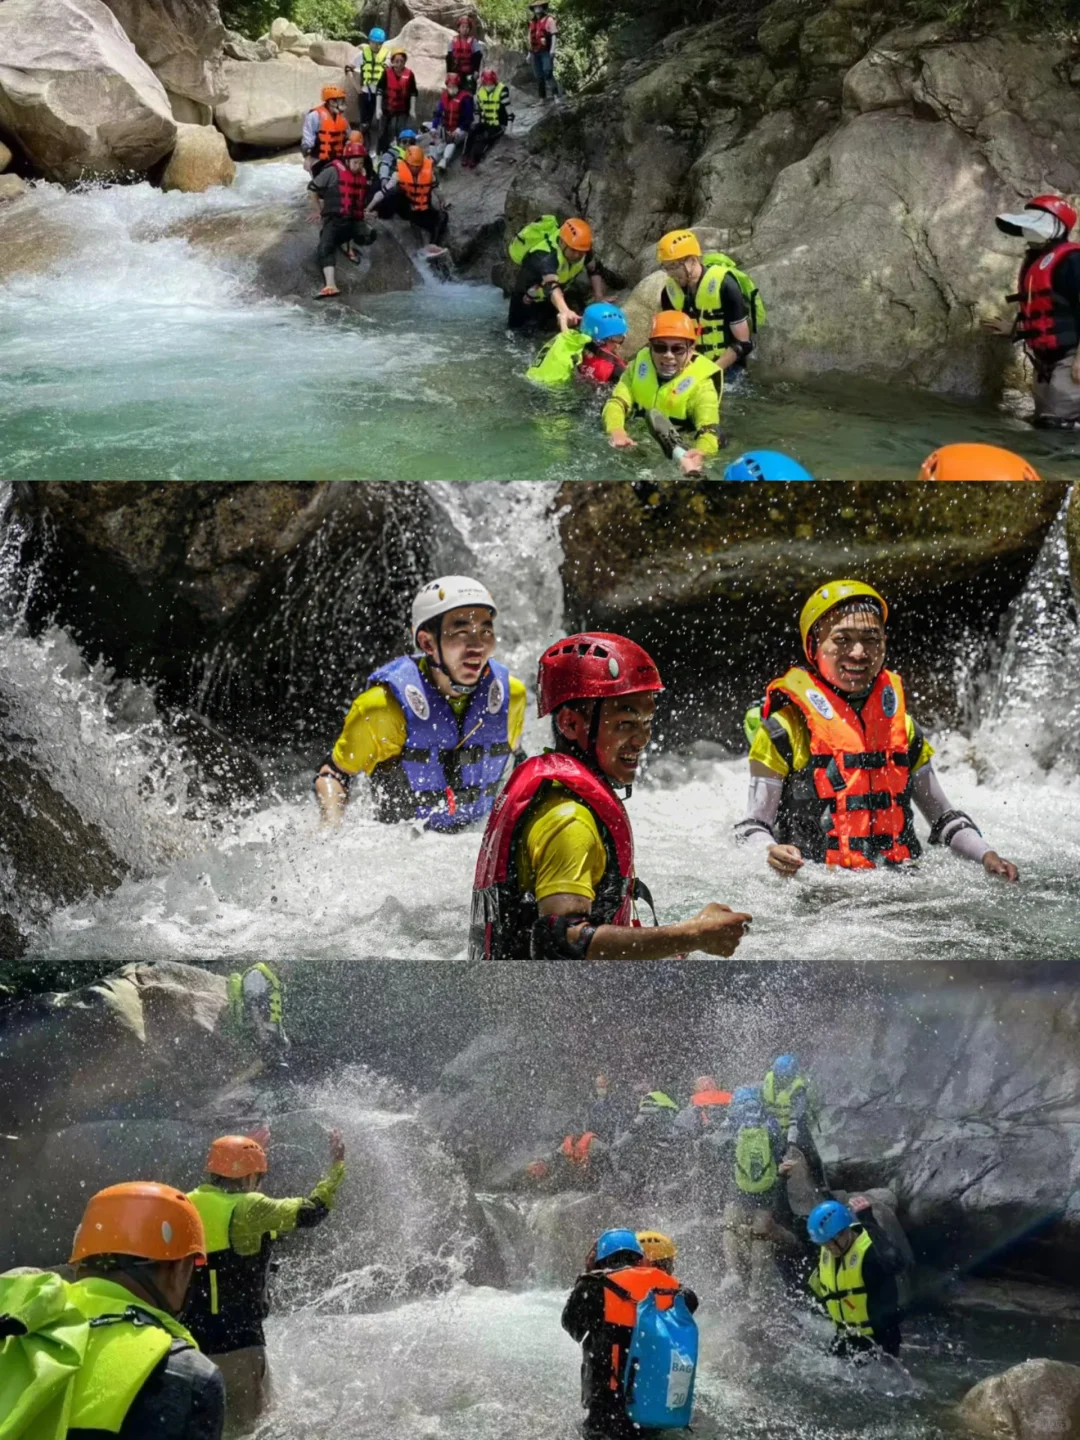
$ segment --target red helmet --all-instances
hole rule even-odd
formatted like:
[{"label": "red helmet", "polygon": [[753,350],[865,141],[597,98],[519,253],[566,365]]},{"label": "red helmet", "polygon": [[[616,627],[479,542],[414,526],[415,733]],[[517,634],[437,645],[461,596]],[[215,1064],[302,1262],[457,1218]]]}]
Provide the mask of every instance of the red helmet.
[{"label": "red helmet", "polygon": [[366,147],[361,139],[351,139],[344,147],[342,153],[342,159],[347,159],[355,157],[364,157],[368,153]]},{"label": "red helmet", "polygon": [[556,642],[540,658],[538,674],[538,713],[542,717],[571,701],[583,699],[603,699],[621,695],[662,691],[663,687],[657,667],[643,648],[625,637],[605,632],[579,633]]},{"label": "red helmet", "polygon": [[496,70],[492,69],[487,69],[481,72],[480,80],[483,85],[492,85],[498,82],[498,76]]},{"label": "red helmet", "polygon": [[472,17],[468,15],[464,15],[459,17],[456,23],[457,28],[460,30],[463,25],[472,31],[473,25]]},{"label": "red helmet", "polygon": [[1078,211],[1062,197],[1054,195],[1043,195],[1035,197],[1026,204],[1025,209],[1036,209],[1044,211],[1056,217],[1070,231],[1078,224]]}]

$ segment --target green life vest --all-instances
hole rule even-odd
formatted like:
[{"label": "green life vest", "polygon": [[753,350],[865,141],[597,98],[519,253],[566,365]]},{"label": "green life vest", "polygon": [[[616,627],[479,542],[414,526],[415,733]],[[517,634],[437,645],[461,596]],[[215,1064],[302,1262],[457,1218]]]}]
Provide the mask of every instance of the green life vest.
[{"label": "green life vest", "polygon": [[[751,334],[755,333],[766,320],[766,311],[758,290],[751,277],[736,265],[735,261],[721,252],[707,252],[700,257],[704,272],[698,284],[693,304],[689,309],[701,326],[700,348],[707,354],[719,354],[727,347],[721,303],[721,290],[724,279],[730,274],[735,278],[746,300]],[[673,278],[669,277],[664,288],[671,307],[680,311],[686,308],[686,294]]]},{"label": "green life vest", "polygon": [[762,1088],[762,1100],[769,1112],[776,1118],[782,1129],[786,1130],[792,1122],[792,1108],[795,1095],[807,1091],[807,1081],[801,1076],[797,1076],[786,1089],[778,1089],[774,1073],[771,1069],[765,1077]]},{"label": "green life vest", "polygon": [[765,1126],[745,1126],[740,1128],[736,1141],[735,1158],[736,1182],[739,1190],[746,1194],[760,1194],[769,1190],[777,1183],[778,1173],[773,1153],[770,1133]]},{"label": "green life vest", "polygon": [[500,110],[509,103],[509,93],[505,84],[499,83],[493,86],[479,86],[476,92],[475,99],[482,123],[494,127],[499,125]]},{"label": "green life vest", "polygon": [[245,1022],[243,995],[243,982],[247,975],[257,971],[266,979],[270,987],[269,1013],[271,1025],[280,1026],[283,1020],[283,986],[279,978],[269,966],[262,962],[258,962],[243,972],[234,972],[228,977],[227,992],[231,1016],[236,1024],[242,1026]]},{"label": "green life vest", "polygon": [[551,386],[558,386],[570,381],[584,351],[590,342],[589,337],[574,329],[558,335],[544,345],[534,365],[527,370],[526,377],[532,381]]},{"label": "green life vest", "polygon": [[642,1096],[639,1102],[639,1113],[668,1109],[678,1111],[678,1104],[664,1092],[655,1091]]},{"label": "green life vest", "polygon": [[634,407],[643,411],[656,409],[678,426],[685,428],[689,423],[688,410],[692,397],[702,384],[715,385],[714,377],[723,374],[714,363],[704,355],[695,355],[684,369],[670,380],[662,382],[657,373],[648,347],[644,347],[638,354],[623,379],[629,378],[629,388]]},{"label": "green life vest", "polygon": [[385,70],[389,55],[389,43],[384,43],[376,53],[369,42],[362,45],[359,53],[361,77],[363,87],[377,87]]},{"label": "green life vest", "polygon": [[26,1332],[0,1341],[0,1440],[63,1440],[70,1428],[118,1434],[131,1407],[152,1372],[169,1353],[176,1341],[197,1349],[191,1333],[173,1317],[134,1298],[121,1284],[95,1277],[70,1284],[49,1273],[23,1271],[0,1276],[0,1313],[20,1321]]},{"label": "green life vest", "polygon": [[558,235],[559,223],[555,215],[547,214],[523,227],[509,244],[509,255],[514,264],[521,264],[527,254],[534,250],[555,248]]},{"label": "green life vest", "polygon": [[854,1330],[865,1336],[872,1337],[874,1332],[869,1320],[867,1293],[863,1277],[863,1267],[865,1256],[872,1244],[871,1238],[865,1230],[861,1230],[847,1251],[838,1261],[825,1246],[821,1248],[818,1265],[809,1282],[812,1292],[824,1301],[830,1317],[838,1328]]}]

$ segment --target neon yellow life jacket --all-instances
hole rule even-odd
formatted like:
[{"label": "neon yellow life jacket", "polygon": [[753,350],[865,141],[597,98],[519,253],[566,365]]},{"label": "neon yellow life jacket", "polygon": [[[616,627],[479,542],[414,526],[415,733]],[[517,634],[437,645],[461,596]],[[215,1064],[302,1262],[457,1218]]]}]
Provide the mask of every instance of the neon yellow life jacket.
[{"label": "neon yellow life jacket", "polygon": [[771,1069],[764,1078],[762,1089],[762,1099],[766,1108],[777,1120],[784,1131],[790,1126],[792,1119],[792,1107],[796,1094],[808,1092],[807,1081],[801,1076],[797,1076],[786,1089],[778,1089],[774,1073]]},{"label": "neon yellow life jacket", "polygon": [[376,88],[385,70],[389,56],[389,42],[384,43],[376,53],[369,42],[364,42],[359,51],[361,82],[364,87]]},{"label": "neon yellow life jacket", "polygon": [[570,381],[584,351],[590,342],[589,337],[576,330],[569,330],[556,336],[542,347],[535,364],[526,371],[526,377],[535,382],[552,386],[564,385]]},{"label": "neon yellow life jacket", "polygon": [[476,92],[475,99],[482,123],[493,127],[498,126],[501,108],[509,103],[509,92],[507,86],[501,82],[493,86],[479,86]]},{"label": "neon yellow life jacket", "polygon": [[722,395],[722,373],[712,360],[703,355],[695,355],[686,367],[670,380],[662,382],[657,373],[648,347],[644,347],[635,358],[631,369],[626,372],[634,406],[644,412],[656,408],[677,426],[685,428],[690,424],[687,412],[693,395],[702,384],[715,385],[714,376],[721,376],[720,391]]},{"label": "neon yellow life jacket", "polygon": [[521,264],[527,254],[534,250],[554,248],[558,237],[559,223],[555,215],[547,214],[524,226],[509,244],[509,258],[516,264]]},{"label": "neon yellow life jacket", "polygon": [[817,1269],[808,1282],[814,1294],[825,1301],[829,1316],[837,1327],[854,1330],[865,1336],[872,1337],[874,1332],[869,1322],[867,1294],[863,1278],[864,1258],[872,1243],[870,1235],[863,1229],[848,1250],[838,1261],[826,1247],[821,1248]]},{"label": "neon yellow life jacket", "polygon": [[746,300],[751,333],[755,334],[766,319],[766,311],[758,290],[751,277],[736,265],[735,261],[721,252],[707,252],[700,257],[704,272],[698,284],[692,306],[687,308],[685,293],[672,277],[667,278],[664,289],[672,308],[680,311],[686,308],[698,320],[701,327],[700,349],[707,354],[719,354],[727,347],[721,303],[721,289],[724,279],[730,274],[735,278]]},{"label": "neon yellow life jacket", "polygon": [[247,975],[255,971],[263,975],[270,987],[269,1012],[271,1025],[280,1026],[283,1020],[283,996],[284,988],[278,976],[269,966],[262,962],[258,962],[243,972],[234,972],[228,977],[227,992],[231,1016],[236,1024],[242,1026],[245,1022],[243,995],[243,982]]},{"label": "neon yellow life jacket", "polygon": [[760,1194],[769,1190],[777,1183],[778,1175],[769,1130],[763,1126],[741,1126],[737,1136],[735,1154],[736,1183],[740,1191],[746,1194]]}]

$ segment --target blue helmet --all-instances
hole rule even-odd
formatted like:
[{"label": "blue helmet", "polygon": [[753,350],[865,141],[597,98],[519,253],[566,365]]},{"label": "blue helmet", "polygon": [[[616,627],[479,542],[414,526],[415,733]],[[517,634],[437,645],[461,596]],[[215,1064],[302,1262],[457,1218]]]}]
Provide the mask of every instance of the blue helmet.
[{"label": "blue helmet", "polygon": [[369,33],[369,42],[373,44],[381,44],[385,42],[387,37],[385,31],[380,27],[373,27]]},{"label": "blue helmet", "polygon": [[737,1106],[749,1106],[759,1104],[761,1100],[761,1088],[757,1086],[740,1086],[735,1089],[732,1096],[732,1105]]},{"label": "blue helmet", "polygon": [[794,1079],[798,1072],[798,1057],[792,1054],[783,1054],[775,1058],[772,1067],[773,1073],[777,1081],[784,1083]]},{"label": "blue helmet", "polygon": [[644,1258],[644,1252],[635,1232],[625,1228],[607,1230],[600,1235],[596,1243],[596,1261],[602,1261],[619,1252],[631,1252]]},{"label": "blue helmet", "polygon": [[817,1205],[811,1212],[807,1220],[807,1230],[813,1244],[823,1245],[858,1222],[854,1213],[847,1205],[835,1200],[827,1200]]},{"label": "blue helmet", "polygon": [[723,478],[728,481],[809,481],[814,479],[801,464],[780,452],[768,450],[748,451],[726,467]]},{"label": "blue helmet", "polygon": [[400,131],[398,135],[398,140],[406,142],[415,142],[417,138],[416,130],[407,128]]},{"label": "blue helmet", "polygon": [[606,302],[599,302],[588,305],[582,313],[580,324],[581,332],[596,341],[602,341],[618,336],[625,336],[628,331],[628,323],[622,310],[616,305]]}]

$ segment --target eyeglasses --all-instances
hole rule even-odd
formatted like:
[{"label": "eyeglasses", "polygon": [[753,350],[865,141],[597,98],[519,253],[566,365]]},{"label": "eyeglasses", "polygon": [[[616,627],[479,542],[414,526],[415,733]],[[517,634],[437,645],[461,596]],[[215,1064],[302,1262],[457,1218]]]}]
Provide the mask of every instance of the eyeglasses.
[{"label": "eyeglasses", "polygon": [[649,345],[653,353],[660,355],[668,354],[678,358],[683,357],[688,353],[689,347],[686,342],[668,342],[660,340],[650,340]]}]

